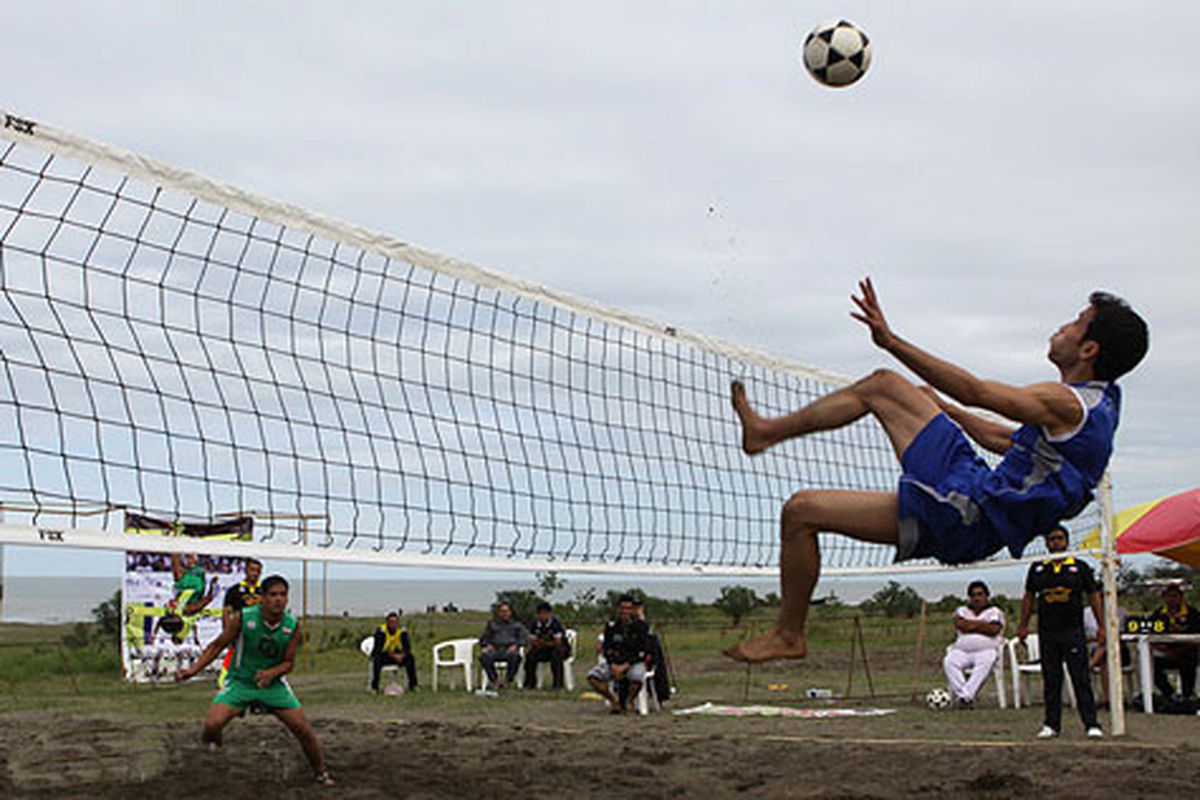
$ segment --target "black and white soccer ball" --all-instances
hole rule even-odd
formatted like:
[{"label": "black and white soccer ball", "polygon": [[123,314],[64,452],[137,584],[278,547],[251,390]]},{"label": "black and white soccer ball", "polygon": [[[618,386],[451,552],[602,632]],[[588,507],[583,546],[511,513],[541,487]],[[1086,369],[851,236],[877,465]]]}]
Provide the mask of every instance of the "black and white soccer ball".
[{"label": "black and white soccer ball", "polygon": [[952,697],[949,691],[944,688],[937,687],[930,690],[926,697],[926,702],[929,707],[934,710],[944,710],[949,708],[952,704]]},{"label": "black and white soccer ball", "polygon": [[819,82],[827,86],[840,88],[853,84],[865,74],[871,62],[871,46],[867,35],[853,23],[845,20],[829,20],[815,26],[805,39],[803,47],[803,62],[810,75]]}]

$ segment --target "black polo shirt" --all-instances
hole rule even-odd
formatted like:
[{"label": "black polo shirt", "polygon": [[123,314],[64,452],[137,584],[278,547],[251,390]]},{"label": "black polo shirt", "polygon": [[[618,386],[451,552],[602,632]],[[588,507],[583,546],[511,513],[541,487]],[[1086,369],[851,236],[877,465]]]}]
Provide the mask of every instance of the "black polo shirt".
[{"label": "black polo shirt", "polygon": [[1166,632],[1173,634],[1193,634],[1200,633],[1200,613],[1183,602],[1178,613],[1172,615],[1165,604],[1150,615],[1152,619],[1160,620],[1165,623]]},{"label": "black polo shirt", "polygon": [[240,611],[249,606],[254,606],[259,604],[261,600],[261,593],[260,584],[248,584],[244,581],[229,588],[225,595],[223,605]]},{"label": "black polo shirt", "polygon": [[1061,559],[1051,559],[1032,564],[1027,575],[1025,590],[1037,596],[1038,631],[1060,631],[1083,627],[1083,609],[1090,601],[1090,596],[1098,590],[1093,570],[1089,565],[1072,557]]}]

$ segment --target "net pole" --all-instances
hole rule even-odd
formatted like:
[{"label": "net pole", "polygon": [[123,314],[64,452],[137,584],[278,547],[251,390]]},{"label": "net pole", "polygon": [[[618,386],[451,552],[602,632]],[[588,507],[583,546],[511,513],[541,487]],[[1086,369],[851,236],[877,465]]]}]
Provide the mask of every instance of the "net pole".
[{"label": "net pole", "polygon": [[1114,533],[1110,475],[1107,471],[1101,480],[1099,496],[1101,536],[1101,563],[1104,593],[1104,624],[1106,648],[1106,666],[1111,726],[1111,735],[1116,736],[1125,736],[1124,689],[1120,656],[1120,639],[1117,585],[1118,569]]},{"label": "net pole", "polygon": [[[302,563],[302,637],[301,641],[302,663],[306,673],[311,663],[308,651],[309,638],[308,593],[308,572],[309,562],[306,558]],[[303,545],[307,548],[308,544],[308,533],[307,520],[302,517],[300,521]]]}]

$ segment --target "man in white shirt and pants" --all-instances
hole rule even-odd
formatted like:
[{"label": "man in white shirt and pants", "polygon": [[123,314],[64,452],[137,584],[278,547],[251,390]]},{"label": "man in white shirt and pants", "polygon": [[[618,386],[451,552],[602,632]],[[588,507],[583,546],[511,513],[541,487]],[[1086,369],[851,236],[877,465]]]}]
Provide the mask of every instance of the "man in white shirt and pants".
[{"label": "man in white shirt and pants", "polygon": [[957,639],[948,650],[944,660],[944,669],[950,688],[960,707],[971,707],[980,688],[990,673],[998,656],[1005,620],[1003,612],[997,607],[990,605],[990,591],[983,581],[975,580],[968,585],[968,604],[957,609],[954,616]]}]

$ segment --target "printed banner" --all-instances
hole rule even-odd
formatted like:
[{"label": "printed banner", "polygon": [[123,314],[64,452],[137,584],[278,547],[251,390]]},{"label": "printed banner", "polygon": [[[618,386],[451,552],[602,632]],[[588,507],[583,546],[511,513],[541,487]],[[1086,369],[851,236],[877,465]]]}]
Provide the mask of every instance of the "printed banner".
[{"label": "printed banner", "polygon": [[[180,666],[192,663],[209,643],[221,633],[223,600],[227,591],[241,582],[244,576],[244,559],[239,557],[212,556],[201,553],[166,554],[127,550],[122,594],[125,623],[122,630],[122,652],[125,680],[135,682],[171,682]],[[198,551],[203,548],[203,540],[253,540],[253,518],[243,517],[210,524],[161,520],[127,512],[125,519],[125,532],[134,535],[162,535],[195,538]],[[220,658],[208,670],[215,674],[220,668]]]}]

